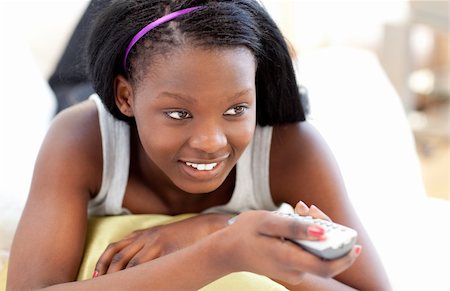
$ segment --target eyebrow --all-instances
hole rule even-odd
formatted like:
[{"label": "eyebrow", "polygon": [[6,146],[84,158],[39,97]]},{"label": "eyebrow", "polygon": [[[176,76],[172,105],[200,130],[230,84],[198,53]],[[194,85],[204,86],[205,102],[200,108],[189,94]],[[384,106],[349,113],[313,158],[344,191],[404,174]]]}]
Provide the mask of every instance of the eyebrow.
[{"label": "eyebrow", "polygon": [[248,93],[253,90],[249,88],[247,89],[245,89],[237,93],[229,98],[228,99],[229,101],[233,101],[239,98],[244,95],[248,94]]},{"label": "eyebrow", "polygon": [[156,97],[158,98],[169,97],[180,101],[182,102],[191,104],[196,103],[196,101],[193,97],[186,95],[179,94],[167,92],[165,91],[163,92]]},{"label": "eyebrow", "polygon": [[[196,99],[188,95],[180,94],[176,93],[172,93],[164,91],[165,92],[163,92],[157,96],[157,98],[168,97],[181,101],[186,103],[193,104],[197,102]],[[247,94],[253,89],[245,89],[227,98],[228,101],[233,101],[237,99],[243,95]]]}]

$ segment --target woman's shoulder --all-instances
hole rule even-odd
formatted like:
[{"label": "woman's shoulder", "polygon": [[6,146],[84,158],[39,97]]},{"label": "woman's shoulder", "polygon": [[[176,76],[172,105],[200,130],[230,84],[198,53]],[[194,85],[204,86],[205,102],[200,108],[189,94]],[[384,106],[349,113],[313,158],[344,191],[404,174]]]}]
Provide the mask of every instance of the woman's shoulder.
[{"label": "woman's shoulder", "polygon": [[51,154],[51,158],[60,165],[69,164],[73,174],[78,174],[79,177],[85,177],[88,181],[84,181],[91,187],[97,188],[99,182],[101,182],[102,166],[102,145],[98,113],[95,103],[91,100],[87,100],[72,106],[60,112],[53,120],[47,134],[41,149],[42,152]]},{"label": "woman's shoulder", "polygon": [[318,154],[323,141],[315,128],[308,122],[299,122],[279,125],[273,127],[272,139],[270,157],[271,173],[286,172],[286,170],[290,170],[293,172],[297,172],[303,168],[310,160],[311,155]]},{"label": "woman's shoulder", "polygon": [[[312,193],[319,193],[324,191],[323,186],[329,186],[331,189],[333,184],[331,180],[336,180],[336,169],[334,159],[325,141],[320,134],[310,122],[299,122],[278,126],[274,126],[273,130],[270,160],[270,182],[272,195],[275,202],[288,202],[296,203],[299,198],[306,200],[312,200],[316,203],[319,196],[311,197]],[[335,191],[326,191],[330,193]]]},{"label": "woman's shoulder", "polygon": [[49,130],[49,135],[51,139],[54,135],[60,141],[64,143],[69,143],[83,150],[91,149],[96,145],[101,145],[101,139],[99,121],[97,107],[93,100],[87,100],[70,107],[58,113],[53,120]]},{"label": "woman's shoulder", "polygon": [[310,151],[319,150],[318,146],[324,146],[324,141],[320,134],[311,123],[305,121],[292,123],[281,125],[277,125],[273,127],[271,150],[271,156],[275,157],[276,160],[293,160],[301,159],[306,154],[310,154]]},{"label": "woman's shoulder", "polygon": [[94,100],[89,99],[71,106],[63,110],[56,115],[52,122],[52,125],[64,123],[66,125],[75,124],[73,125],[79,124],[84,122],[88,123],[94,121],[98,122],[98,113],[97,106]]}]

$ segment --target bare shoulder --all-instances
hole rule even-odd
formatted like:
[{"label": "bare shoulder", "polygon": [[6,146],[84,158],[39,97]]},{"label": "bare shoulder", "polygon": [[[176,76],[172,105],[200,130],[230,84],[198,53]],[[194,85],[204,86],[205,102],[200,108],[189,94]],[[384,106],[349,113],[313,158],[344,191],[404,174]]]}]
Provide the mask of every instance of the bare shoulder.
[{"label": "bare shoulder", "polygon": [[87,100],[80,103],[70,107],[64,110],[57,115],[52,122],[51,131],[61,129],[67,129],[74,130],[77,135],[77,133],[86,134],[86,133],[91,134],[99,132],[99,125],[98,112],[96,106],[94,102],[90,100]]},{"label": "bare shoulder", "polygon": [[[272,154],[282,156],[283,154],[292,158],[302,154],[307,150],[314,148],[319,145],[325,146],[324,140],[316,129],[310,123],[305,121],[305,122],[292,123],[284,125],[275,126],[273,130],[272,143]],[[300,149],[299,146],[303,146]]]},{"label": "bare shoulder", "polygon": [[300,199],[309,204],[314,204],[325,210],[331,209],[337,200],[345,199],[346,194],[340,172],[331,151],[320,133],[309,122],[301,122],[274,127],[272,139],[270,163],[270,180],[271,190],[274,201],[278,203],[285,202],[295,205]]},{"label": "bare shoulder", "polygon": [[53,120],[43,144],[39,155],[38,164],[43,163],[49,166],[61,167],[60,171],[70,171],[70,176],[89,187],[89,192],[97,190],[98,184],[101,180],[102,159],[101,138],[97,107],[93,101],[88,100],[68,108],[58,114]]}]

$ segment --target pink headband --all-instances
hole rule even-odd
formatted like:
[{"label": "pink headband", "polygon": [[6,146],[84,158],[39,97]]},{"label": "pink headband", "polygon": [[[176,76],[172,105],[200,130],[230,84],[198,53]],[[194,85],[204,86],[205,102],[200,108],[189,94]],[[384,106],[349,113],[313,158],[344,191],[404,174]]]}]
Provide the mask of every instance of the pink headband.
[{"label": "pink headband", "polygon": [[126,72],[127,68],[126,64],[128,55],[133,46],[147,33],[151,30],[164,23],[174,19],[178,17],[196,10],[200,8],[203,8],[203,6],[198,6],[194,7],[188,8],[173,12],[158,19],[154,21],[147,25],[135,35],[127,47],[123,61],[123,67]]}]

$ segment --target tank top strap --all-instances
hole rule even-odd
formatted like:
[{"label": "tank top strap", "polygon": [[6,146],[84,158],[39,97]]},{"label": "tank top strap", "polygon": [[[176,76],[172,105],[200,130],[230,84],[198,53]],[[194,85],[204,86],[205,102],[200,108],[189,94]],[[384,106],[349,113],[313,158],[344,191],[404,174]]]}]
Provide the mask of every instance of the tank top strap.
[{"label": "tank top strap", "polygon": [[96,197],[89,202],[88,211],[89,215],[116,215],[130,212],[123,208],[122,205],[128,179],[130,160],[130,130],[129,125],[125,122],[117,119],[107,110],[97,94],[93,94],[88,98],[95,101],[97,107],[102,140],[103,166],[102,181],[101,188]]},{"label": "tank top strap", "polygon": [[273,128],[272,126],[266,126],[262,127],[257,127],[255,133],[252,145],[252,151],[251,168],[252,172],[254,193],[253,197],[254,201],[255,209],[276,210],[277,208],[273,201],[270,189],[270,153]]}]

